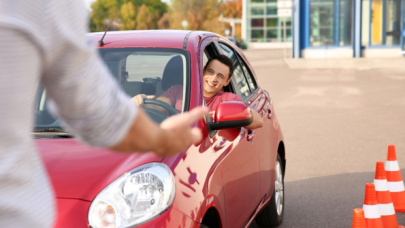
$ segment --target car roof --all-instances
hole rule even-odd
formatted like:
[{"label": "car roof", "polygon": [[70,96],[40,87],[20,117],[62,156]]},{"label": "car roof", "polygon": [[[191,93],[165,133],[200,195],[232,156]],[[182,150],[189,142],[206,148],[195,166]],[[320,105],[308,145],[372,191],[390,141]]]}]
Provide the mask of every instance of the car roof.
[{"label": "car roof", "polygon": [[[174,48],[184,48],[185,40],[187,45],[191,44],[198,45],[200,39],[189,39],[198,36],[204,37],[213,35],[218,36],[215,34],[210,32],[200,31],[176,30],[132,30],[130,31],[108,31],[105,36],[103,40],[104,45],[100,46],[101,48],[118,47],[151,47]],[[89,35],[92,40],[98,44],[105,32],[98,32],[96,33],[90,33]]]}]

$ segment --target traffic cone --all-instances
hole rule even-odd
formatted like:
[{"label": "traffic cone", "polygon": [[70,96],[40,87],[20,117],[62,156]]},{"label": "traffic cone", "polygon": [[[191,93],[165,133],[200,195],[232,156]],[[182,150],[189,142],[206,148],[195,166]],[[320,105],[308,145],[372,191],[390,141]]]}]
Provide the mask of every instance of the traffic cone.
[{"label": "traffic cone", "polygon": [[384,167],[384,162],[380,161],[376,163],[376,169],[374,182],[377,201],[378,206],[381,217],[385,228],[399,228],[395,212],[394,207],[389,190],[385,172]]},{"label": "traffic cone", "polygon": [[377,203],[375,188],[374,184],[372,183],[367,183],[366,186],[365,198],[363,207],[366,223],[366,227],[369,228],[384,228],[382,219],[381,218],[379,210]]},{"label": "traffic cone", "polygon": [[356,208],[355,210],[354,208],[353,217],[352,228],[366,228],[366,223],[364,214],[364,210],[362,209]]},{"label": "traffic cone", "polygon": [[396,212],[400,212],[404,213],[405,211],[405,188],[397,160],[396,154],[395,147],[394,145],[389,145],[388,148],[387,160],[385,164],[385,168],[388,185],[391,196],[394,206]]}]

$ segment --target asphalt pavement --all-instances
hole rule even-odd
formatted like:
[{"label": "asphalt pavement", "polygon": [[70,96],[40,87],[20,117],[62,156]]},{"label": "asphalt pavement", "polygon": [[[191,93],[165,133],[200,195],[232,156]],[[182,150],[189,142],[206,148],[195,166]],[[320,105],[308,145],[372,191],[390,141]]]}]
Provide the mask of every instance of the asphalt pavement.
[{"label": "asphalt pavement", "polygon": [[[387,145],[392,144],[396,146],[399,165],[403,177],[405,177],[405,59],[319,60],[307,60],[297,61],[289,59],[283,60],[283,50],[250,50],[244,52],[252,64],[261,84],[272,96],[277,114],[285,139],[287,166],[285,181],[285,214],[281,228],[335,228],[351,227],[353,209],[363,207],[365,183],[373,183],[376,161],[386,161]],[[397,214],[399,224],[405,225],[405,214]],[[254,223],[249,228],[258,228],[258,224]]]}]

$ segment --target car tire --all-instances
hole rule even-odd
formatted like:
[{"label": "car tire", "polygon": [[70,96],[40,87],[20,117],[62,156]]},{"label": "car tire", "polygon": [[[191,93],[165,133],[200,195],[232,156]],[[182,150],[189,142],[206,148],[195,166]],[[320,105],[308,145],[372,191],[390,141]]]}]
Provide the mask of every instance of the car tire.
[{"label": "car tire", "polygon": [[282,222],[284,213],[284,177],[283,172],[282,161],[279,155],[277,155],[277,159],[275,169],[275,183],[273,192],[272,197],[268,205],[256,216],[255,220],[257,224],[261,227],[275,227],[279,226]]},{"label": "car tire", "polygon": [[210,228],[208,226],[202,224],[201,223],[200,228]]}]

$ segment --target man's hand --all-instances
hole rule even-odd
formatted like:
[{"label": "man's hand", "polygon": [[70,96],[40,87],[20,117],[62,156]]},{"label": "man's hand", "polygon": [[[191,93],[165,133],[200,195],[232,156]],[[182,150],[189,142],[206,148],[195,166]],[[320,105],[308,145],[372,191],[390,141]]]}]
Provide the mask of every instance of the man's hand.
[{"label": "man's hand", "polygon": [[144,99],[152,99],[156,97],[153,95],[152,95],[139,94],[130,99],[132,100],[131,101],[136,105],[142,107],[144,104]]},{"label": "man's hand", "polygon": [[163,144],[154,150],[158,156],[172,155],[177,153],[186,149],[192,144],[200,142],[202,138],[202,134],[200,129],[196,127],[192,128],[190,127],[197,121],[205,116],[208,110],[207,108],[199,107],[195,108],[189,112],[172,116],[163,121],[160,126],[164,131]]},{"label": "man's hand", "polygon": [[160,126],[155,123],[148,117],[144,111],[140,109],[137,117],[127,134],[121,142],[116,145],[111,147],[110,149],[122,152],[152,152],[159,156],[169,156],[184,151],[192,144],[198,143],[201,139],[202,135],[200,129],[190,127],[195,123],[202,118],[208,113],[208,108],[198,107],[188,112],[172,116],[163,121]]}]

